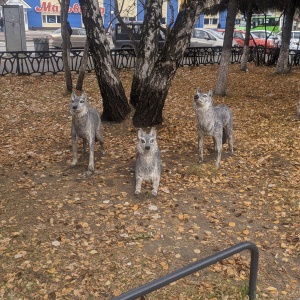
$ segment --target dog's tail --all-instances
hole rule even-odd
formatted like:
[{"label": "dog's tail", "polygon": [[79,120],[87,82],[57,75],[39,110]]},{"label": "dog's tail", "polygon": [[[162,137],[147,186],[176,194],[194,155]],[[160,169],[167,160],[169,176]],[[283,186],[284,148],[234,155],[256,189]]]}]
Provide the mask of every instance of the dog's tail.
[{"label": "dog's tail", "polygon": [[227,141],[227,137],[225,129],[223,128],[222,142],[222,144],[225,144]]}]

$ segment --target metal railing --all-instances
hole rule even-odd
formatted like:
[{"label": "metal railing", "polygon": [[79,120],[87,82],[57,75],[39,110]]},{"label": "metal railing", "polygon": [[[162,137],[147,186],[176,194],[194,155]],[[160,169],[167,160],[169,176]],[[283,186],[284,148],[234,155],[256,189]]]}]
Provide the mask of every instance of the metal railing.
[{"label": "metal railing", "polygon": [[[37,74],[41,75],[50,74],[55,74],[63,72],[63,63],[62,50],[53,50],[49,51],[18,51],[0,52],[0,75],[28,75]],[[218,47],[214,48],[210,47],[191,47],[186,49],[183,57],[180,62],[180,66],[195,66],[211,64],[219,64],[222,52],[222,48]],[[111,49],[111,57],[116,68],[134,68],[136,59],[133,49]],[[256,64],[275,64],[279,53],[279,49],[250,48],[249,61],[255,61]],[[75,72],[79,71],[81,61],[83,53],[83,49],[72,49],[70,67],[71,71]],[[240,63],[243,50],[242,48],[232,48],[231,63]],[[300,51],[296,52],[290,51],[289,60],[289,64],[299,64],[300,60]],[[94,70],[94,63],[92,57],[89,56],[87,68],[87,72]]]},{"label": "metal railing", "polygon": [[248,292],[249,300],[255,300],[256,285],[257,279],[259,254],[258,249],[256,245],[250,242],[242,242],[208,257],[195,262],[175,271],[164,276],[139,287],[116,297],[111,300],[133,300],[142,297],[171,283],[183,278],[207,267],[231,256],[245,250],[251,250],[250,272],[249,281],[249,287]]}]

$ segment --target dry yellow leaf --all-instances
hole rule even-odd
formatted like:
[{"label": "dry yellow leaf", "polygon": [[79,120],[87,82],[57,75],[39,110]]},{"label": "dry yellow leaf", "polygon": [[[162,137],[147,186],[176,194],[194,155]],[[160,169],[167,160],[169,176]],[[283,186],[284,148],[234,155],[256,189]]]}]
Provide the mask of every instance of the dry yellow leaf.
[{"label": "dry yellow leaf", "polygon": [[134,211],[138,210],[139,206],[137,205],[138,204],[134,205],[132,209],[134,210],[132,211]]},{"label": "dry yellow leaf", "polygon": [[184,219],[184,215],[183,214],[179,214],[178,216],[179,220],[183,220]]},{"label": "dry yellow leaf", "polygon": [[161,262],[160,265],[162,266],[164,270],[168,270],[168,264],[165,262]]}]

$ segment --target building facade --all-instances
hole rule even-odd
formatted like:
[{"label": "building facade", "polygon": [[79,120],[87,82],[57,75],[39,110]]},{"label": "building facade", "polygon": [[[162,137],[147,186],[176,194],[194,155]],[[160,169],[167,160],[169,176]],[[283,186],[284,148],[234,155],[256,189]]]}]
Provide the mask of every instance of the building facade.
[{"label": "building facade", "polygon": [[[61,27],[60,20],[60,5],[58,0],[21,0],[28,5],[24,10],[26,10],[26,29],[32,30],[43,29],[53,29]],[[142,21],[144,17],[144,12],[143,7],[140,1],[132,0],[126,0],[122,8],[121,15],[124,20],[133,21],[133,20]],[[201,15],[195,27],[203,28],[201,27],[207,27],[211,28],[218,27],[224,28],[226,23],[226,17],[227,13],[223,12],[215,16],[207,16]],[[116,21],[114,13],[114,0],[99,0],[99,5],[105,28],[107,28],[112,21],[112,27]],[[68,19],[72,27],[84,27],[82,20],[81,9],[79,2],[79,0],[70,0],[70,3]],[[170,7],[166,1],[163,5],[162,16],[162,23],[168,24],[171,22],[172,14]],[[178,13],[180,0],[170,0],[174,9],[174,18],[176,18]],[[120,7],[122,1],[120,0]]]}]

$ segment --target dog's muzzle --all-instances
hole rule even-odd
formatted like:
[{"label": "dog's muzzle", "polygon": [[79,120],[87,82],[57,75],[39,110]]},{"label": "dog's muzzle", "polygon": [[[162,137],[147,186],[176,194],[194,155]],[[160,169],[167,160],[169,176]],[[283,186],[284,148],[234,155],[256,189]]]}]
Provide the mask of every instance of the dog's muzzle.
[{"label": "dog's muzzle", "polygon": [[197,93],[194,97],[194,101],[196,101],[200,98],[198,94]]},{"label": "dog's muzzle", "polygon": [[77,106],[72,106],[73,110],[76,110],[77,108]]},{"label": "dog's muzzle", "polygon": [[145,150],[150,150],[150,146],[145,146]]}]

